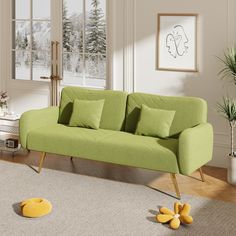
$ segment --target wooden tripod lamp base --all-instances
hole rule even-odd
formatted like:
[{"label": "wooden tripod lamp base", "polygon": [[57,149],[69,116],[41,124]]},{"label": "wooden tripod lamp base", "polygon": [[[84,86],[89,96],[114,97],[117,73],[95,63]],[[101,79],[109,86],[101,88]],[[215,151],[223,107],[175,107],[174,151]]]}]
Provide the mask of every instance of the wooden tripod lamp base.
[{"label": "wooden tripod lamp base", "polygon": [[51,106],[57,106],[59,102],[59,81],[63,79],[59,77],[58,64],[59,64],[58,57],[59,53],[58,50],[59,42],[55,41],[57,42],[52,41],[51,44],[51,76],[49,77],[43,76],[39,78],[44,79],[50,79],[51,81]]}]

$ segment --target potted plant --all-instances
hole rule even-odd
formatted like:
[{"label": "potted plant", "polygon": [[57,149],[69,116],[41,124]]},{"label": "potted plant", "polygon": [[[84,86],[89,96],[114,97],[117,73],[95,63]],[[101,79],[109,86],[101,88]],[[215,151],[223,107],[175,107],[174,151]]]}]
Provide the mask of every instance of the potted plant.
[{"label": "potted plant", "polygon": [[233,48],[229,48],[224,54],[224,58],[217,57],[223,64],[224,66],[222,70],[218,73],[221,77],[222,79],[226,78],[232,80],[236,85],[236,48],[232,47]]},{"label": "potted plant", "polygon": [[7,102],[9,98],[6,91],[1,91],[0,94],[0,116],[4,116],[7,112]]},{"label": "potted plant", "polygon": [[[223,97],[223,103],[218,103],[218,111],[228,120],[230,128],[230,144],[231,142],[229,156],[227,176],[228,182],[234,185],[236,185],[236,153],[234,150],[234,129],[236,125],[236,100],[228,97]],[[235,85],[236,83],[236,48],[229,48],[226,53],[224,53],[224,59],[218,58],[222,62],[224,66],[223,68],[219,73],[223,79],[224,78],[229,79],[233,81]]]},{"label": "potted plant", "polygon": [[232,99],[228,97],[223,97],[223,102],[222,104],[218,103],[218,111],[228,120],[230,128],[230,149],[228,167],[227,176],[228,182],[234,185],[236,185],[236,153],[234,150],[234,130],[236,123],[236,100]]}]

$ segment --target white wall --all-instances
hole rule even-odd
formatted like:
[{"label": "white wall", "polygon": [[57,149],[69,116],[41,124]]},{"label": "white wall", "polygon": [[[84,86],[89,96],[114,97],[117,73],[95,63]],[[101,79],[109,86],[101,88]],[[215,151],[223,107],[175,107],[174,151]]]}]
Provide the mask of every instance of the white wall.
[{"label": "white wall", "polygon": [[0,91],[2,90],[3,76],[3,72],[2,74],[3,70],[2,64],[3,54],[3,46],[2,48],[3,42],[3,36],[2,38],[3,32],[3,26],[2,28],[3,22],[3,11],[2,13],[3,9],[3,3],[4,2],[0,1]]},{"label": "white wall", "polygon": [[[129,91],[135,91],[160,94],[164,95],[193,96],[204,98],[208,103],[209,115],[208,113],[209,122],[213,124],[215,133],[214,158],[210,164],[217,166],[226,166],[226,156],[229,151],[229,131],[227,122],[216,113],[216,103],[221,100],[222,94],[235,94],[236,87],[222,82],[217,75],[221,67],[221,65],[215,56],[222,56],[225,49],[234,44],[236,37],[236,1],[232,0],[180,0],[176,1],[172,0],[128,0],[124,2],[123,11],[124,16],[123,29],[123,34],[119,39],[119,34],[115,34],[116,41],[122,40],[127,47],[116,49],[115,53],[123,55],[123,62],[125,66],[121,68],[118,74],[114,74],[116,89],[121,89],[125,88]],[[199,13],[199,73],[194,73],[156,71],[156,47],[157,13]],[[114,67],[121,64],[120,58],[112,62]],[[125,80],[122,85],[117,83],[122,77],[124,75]],[[119,22],[119,17],[115,20]],[[128,14],[127,9],[130,11]]]},{"label": "white wall", "polygon": [[[226,157],[229,147],[229,139],[227,123],[215,111],[216,104],[221,98],[223,94],[230,93],[235,94],[236,86],[225,84],[217,78],[217,74],[221,67],[220,63],[217,61],[216,56],[222,56],[223,52],[228,46],[233,44],[236,37],[236,0],[138,0],[109,0],[109,34],[110,74],[113,79],[111,84],[111,88],[121,90],[125,90],[130,92],[137,91],[167,95],[179,95],[196,96],[201,97],[207,100],[209,108],[209,121],[213,124],[215,133],[214,158],[210,164],[218,166],[226,166]],[[199,13],[199,73],[165,72],[156,71],[156,42],[157,20],[157,13]],[[9,54],[10,42],[6,35],[10,34],[9,28],[10,20],[9,0],[0,0],[0,31],[1,55],[0,80],[1,78],[0,88],[9,91],[11,98],[11,109],[20,113],[29,109],[43,107],[49,105],[49,87],[43,83],[37,82],[26,82],[10,80],[10,59]]]}]

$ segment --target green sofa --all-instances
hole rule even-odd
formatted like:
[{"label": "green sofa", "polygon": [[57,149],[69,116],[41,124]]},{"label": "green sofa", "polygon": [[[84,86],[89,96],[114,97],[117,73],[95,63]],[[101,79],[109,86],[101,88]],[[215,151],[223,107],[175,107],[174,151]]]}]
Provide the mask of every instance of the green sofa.
[{"label": "green sofa", "polygon": [[[22,114],[20,121],[20,139],[22,147],[31,150],[42,152],[39,168],[40,173],[46,153],[51,153],[100,161],[141,168],[166,172],[170,173],[174,184],[177,195],[180,196],[175,174],[189,175],[193,172],[198,169],[212,159],[213,139],[213,130],[211,125],[207,121],[207,105],[205,101],[199,98],[185,97],[170,97],[139,93],[128,94],[120,91],[103,90],[92,90],[76,87],[67,87],[62,90],[61,97],[60,106],[28,111]],[[149,107],[176,111],[175,116],[170,129],[170,137],[166,139],[162,139],[134,134],[140,114],[140,108],[143,103]],[[74,127],[69,127],[68,125],[72,110],[74,99],[91,100],[105,99],[103,111],[99,130]],[[202,171],[200,173],[203,179]]]}]

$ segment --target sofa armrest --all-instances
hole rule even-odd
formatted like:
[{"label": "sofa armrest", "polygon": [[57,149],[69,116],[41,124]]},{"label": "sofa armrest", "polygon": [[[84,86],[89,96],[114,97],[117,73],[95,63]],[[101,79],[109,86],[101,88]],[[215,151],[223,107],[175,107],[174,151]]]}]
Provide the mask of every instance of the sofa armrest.
[{"label": "sofa armrest", "polygon": [[29,132],[34,129],[42,127],[49,124],[56,124],[58,121],[59,112],[59,108],[57,107],[47,107],[49,108],[45,108],[36,110],[31,110],[23,113],[20,119],[19,125],[20,135],[20,141],[23,148],[27,148],[27,137]]},{"label": "sofa armrest", "polygon": [[181,174],[188,175],[205,164],[212,159],[213,145],[213,129],[211,124],[207,123],[203,123],[196,126],[192,128],[189,128],[185,130],[180,134],[179,141],[178,160],[180,172]]}]

